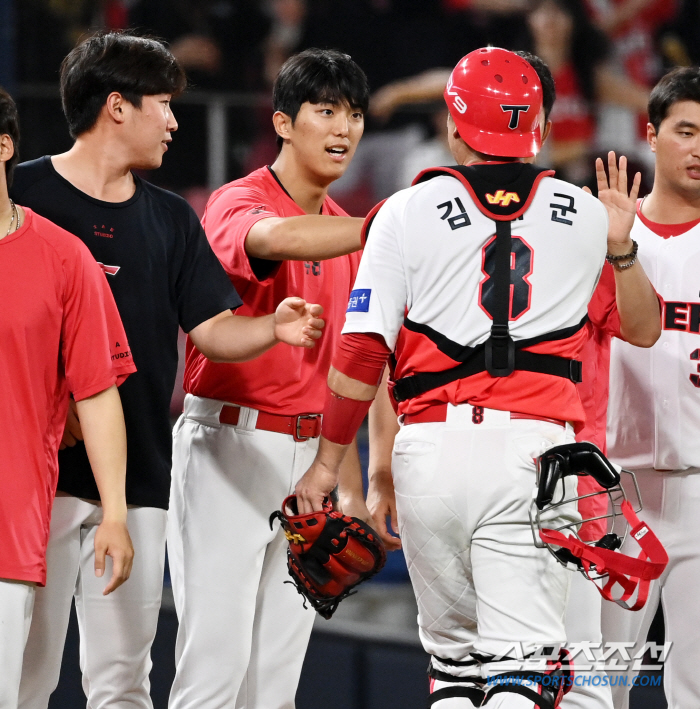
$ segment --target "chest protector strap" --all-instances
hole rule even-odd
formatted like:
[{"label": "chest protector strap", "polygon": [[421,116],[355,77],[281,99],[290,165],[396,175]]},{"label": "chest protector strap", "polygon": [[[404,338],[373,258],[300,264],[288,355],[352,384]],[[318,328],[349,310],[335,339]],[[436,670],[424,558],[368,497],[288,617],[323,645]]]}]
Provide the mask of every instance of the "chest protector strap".
[{"label": "chest protector strap", "polygon": [[[496,234],[493,282],[493,319],[490,335],[486,342],[473,348],[464,348],[470,350],[462,362],[455,367],[438,372],[420,372],[397,380],[393,389],[395,401],[401,402],[461,379],[486,371],[493,377],[506,377],[516,370],[548,374],[568,379],[576,383],[582,381],[582,365],[580,361],[552,355],[529,352],[521,348],[533,343],[526,341],[516,343],[509,334],[511,270],[511,223],[525,212],[532,200],[541,178],[555,174],[550,170],[544,170],[521,162],[470,166],[459,166],[426,170],[419,174],[414,184],[442,175],[447,175],[458,179],[467,190],[479,210],[495,222]],[[574,334],[568,329],[543,335],[538,341],[562,339]],[[510,194],[510,200],[498,199],[499,194]]]}]

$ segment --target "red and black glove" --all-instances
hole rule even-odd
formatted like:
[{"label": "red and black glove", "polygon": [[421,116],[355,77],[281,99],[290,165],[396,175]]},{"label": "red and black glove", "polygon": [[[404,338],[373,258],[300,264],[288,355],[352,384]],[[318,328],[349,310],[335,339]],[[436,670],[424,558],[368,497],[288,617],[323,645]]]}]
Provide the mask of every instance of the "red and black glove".
[{"label": "red and black glove", "polygon": [[333,509],[332,502],[326,498],[323,511],[301,515],[297,514],[296,495],[291,495],[283,501],[282,510],[276,511],[270,516],[270,526],[275,518],[280,521],[289,542],[288,555],[288,567],[289,573],[298,591],[322,617],[327,619],[331,617],[342,600],[351,594],[357,585],[373,576],[384,566],[386,559],[385,549],[377,533],[360,519],[344,515]]}]

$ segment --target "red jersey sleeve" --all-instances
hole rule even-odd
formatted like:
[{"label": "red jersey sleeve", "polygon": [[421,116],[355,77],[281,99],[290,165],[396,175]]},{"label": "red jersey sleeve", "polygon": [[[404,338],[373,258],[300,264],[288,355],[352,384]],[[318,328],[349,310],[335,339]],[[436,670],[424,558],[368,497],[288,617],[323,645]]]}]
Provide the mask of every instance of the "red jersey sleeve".
[{"label": "red jersey sleeve", "polygon": [[61,340],[62,356],[68,386],[76,401],[87,398],[123,381],[131,373],[136,371],[123,327],[110,290],[102,271],[86,247],[79,243],[72,259],[64,261],[65,282],[63,323]]},{"label": "red jersey sleeve", "polygon": [[[245,248],[245,240],[251,228],[262,219],[281,216],[272,204],[268,196],[261,191],[244,185],[235,185],[216,194],[208,204],[202,221],[207,237],[216,255],[229,275],[257,283],[262,281],[257,277]],[[267,270],[263,280],[267,280],[275,275],[277,269]]]},{"label": "red jersey sleeve", "polygon": [[594,292],[588,307],[588,315],[592,324],[607,334],[622,339],[620,331],[620,320],[616,300],[616,288],[613,268],[609,263],[605,263],[599,282]]}]

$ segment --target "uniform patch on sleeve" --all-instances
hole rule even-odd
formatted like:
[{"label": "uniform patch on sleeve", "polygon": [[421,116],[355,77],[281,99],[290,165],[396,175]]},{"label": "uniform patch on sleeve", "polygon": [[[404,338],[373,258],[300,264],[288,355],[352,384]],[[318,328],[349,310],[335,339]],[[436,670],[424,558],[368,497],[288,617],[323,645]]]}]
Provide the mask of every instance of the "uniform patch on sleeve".
[{"label": "uniform patch on sleeve", "polygon": [[352,291],[351,292],[348,307],[346,312],[368,312],[371,293],[371,289],[357,289]]}]

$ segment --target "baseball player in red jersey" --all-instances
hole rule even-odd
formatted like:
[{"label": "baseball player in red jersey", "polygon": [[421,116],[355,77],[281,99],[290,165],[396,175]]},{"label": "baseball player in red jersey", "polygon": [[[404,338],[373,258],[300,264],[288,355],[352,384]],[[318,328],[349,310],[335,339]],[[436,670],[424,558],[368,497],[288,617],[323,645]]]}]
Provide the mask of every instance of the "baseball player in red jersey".
[{"label": "baseball player in red jersey", "polygon": [[[669,709],[697,706],[700,689],[698,670],[700,659],[697,637],[700,615],[696,594],[700,585],[700,557],[697,540],[700,533],[697,508],[700,495],[700,407],[699,403],[700,319],[698,267],[700,263],[700,68],[675,69],[658,82],[649,99],[647,139],[656,160],[654,183],[651,193],[638,204],[632,236],[639,245],[639,254],[626,263],[639,259],[664,302],[661,337],[651,350],[637,350],[614,340],[611,353],[608,423],[608,448],[611,459],[636,473],[642,495],[646,517],[669,554],[669,565],[659,580],[652,583],[648,604],[639,613],[623,614],[610,604],[603,605],[603,634],[606,641],[636,643],[629,656],[636,657],[646,641],[647,633],[660,600],[663,610],[667,642],[672,643],[664,664],[664,688]],[[616,709],[627,707],[634,668],[631,662],[625,676],[618,676],[613,692]]]},{"label": "baseball player in red jersey", "polygon": [[[177,671],[170,699],[170,709],[236,707],[248,709],[291,709],[315,612],[304,608],[294,588],[286,583],[286,538],[277,526],[272,531],[268,519],[310,464],[317,448],[328,368],[358,264],[362,220],[349,218],[327,195],[328,186],[345,172],[362,134],[369,91],[364,73],[348,56],[334,51],[308,50],[291,58],[281,69],[273,90],[274,123],[281,149],[275,162],[219,189],[209,200],[203,221],[208,238],[244,302],[240,312],[250,315],[269,313],[289,290],[323,304],[327,328],[318,348],[313,351],[270,352],[244,365],[213,364],[205,359],[190,340],[187,346],[185,411],[174,430],[174,464],[168,536],[170,566],[179,625],[176,652]],[[351,475],[360,475],[356,451],[345,461]],[[369,516],[362,501],[360,512]]]},{"label": "baseball player in red jersey", "polygon": [[[343,335],[331,368],[322,437],[315,462],[296,487],[301,511],[316,510],[336,483],[344,451],[374,396],[387,356],[394,351],[394,394],[403,423],[394,445],[393,470],[399,529],[419,608],[419,634],[431,657],[432,705],[446,706],[532,707],[534,694],[555,706],[558,699],[552,676],[560,671],[558,664],[541,661],[529,694],[517,683],[488,683],[489,679],[512,668],[498,657],[521,662],[546,648],[556,649],[565,643],[564,615],[569,579],[566,570],[533,543],[527,514],[535,482],[534,459],[550,447],[571,441],[585,418],[576,390],[577,358],[586,338],[586,310],[609,249],[626,244],[633,219],[638,177],[628,198],[624,168],[612,188],[600,191],[606,208],[588,194],[522,161],[536,154],[541,144],[542,89],[536,73],[526,60],[502,49],[481,49],[466,56],[454,70],[445,93],[449,110],[448,139],[458,166],[424,171],[411,188],[392,196],[368,221],[368,240],[348,308]],[[576,508],[559,511],[565,519],[578,519]]]},{"label": "baseball player in red jersey", "polygon": [[103,594],[110,594],[129,577],[134,553],[126,523],[127,510],[125,496],[126,438],[121,404],[116,388],[135,368],[117,310],[99,266],[79,240],[52,223],[9,199],[8,189],[18,157],[19,128],[16,108],[10,96],[0,88],[0,302],[2,309],[0,325],[0,549],[0,708],[17,708],[23,652],[31,622],[36,586],[46,585],[46,552],[52,504],[58,475],[57,455],[71,392],[82,421],[86,446],[103,502],[101,522],[94,539],[95,575],[104,575],[106,554],[112,557],[112,574]]}]

